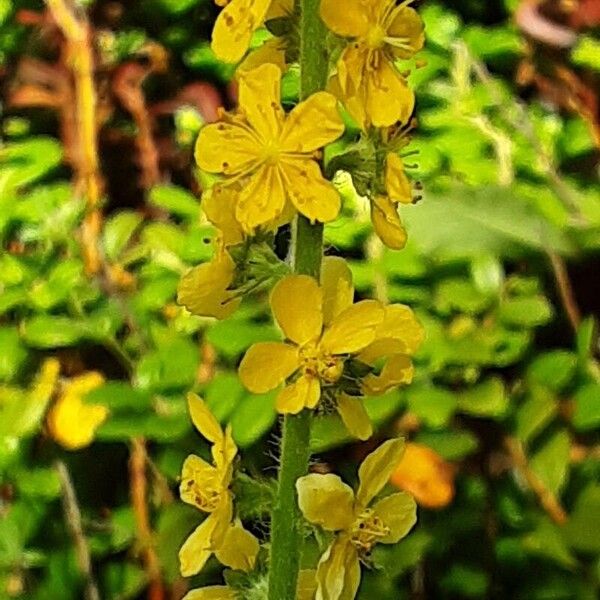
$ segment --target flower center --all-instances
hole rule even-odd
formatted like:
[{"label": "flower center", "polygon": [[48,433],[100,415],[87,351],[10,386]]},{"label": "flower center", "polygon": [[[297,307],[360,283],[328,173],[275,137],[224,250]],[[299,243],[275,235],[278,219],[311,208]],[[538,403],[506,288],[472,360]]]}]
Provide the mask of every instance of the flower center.
[{"label": "flower center", "polygon": [[386,36],[386,32],[381,25],[375,25],[369,29],[366,39],[367,46],[371,49],[379,49],[384,45]]},{"label": "flower center", "polygon": [[372,509],[365,509],[359,516],[353,525],[351,533],[351,541],[360,554],[367,554],[377,542],[378,540],[383,538],[389,534],[390,530],[379,517],[374,514]]},{"label": "flower center", "polygon": [[262,148],[261,153],[261,157],[262,161],[270,165],[275,165],[279,161],[280,151],[278,144],[274,141],[269,140]]},{"label": "flower center", "polygon": [[343,372],[344,366],[344,362],[343,358],[323,353],[317,344],[313,343],[309,343],[300,348],[300,357],[302,364],[303,373],[310,376],[318,378],[325,383],[334,383],[339,380]]}]

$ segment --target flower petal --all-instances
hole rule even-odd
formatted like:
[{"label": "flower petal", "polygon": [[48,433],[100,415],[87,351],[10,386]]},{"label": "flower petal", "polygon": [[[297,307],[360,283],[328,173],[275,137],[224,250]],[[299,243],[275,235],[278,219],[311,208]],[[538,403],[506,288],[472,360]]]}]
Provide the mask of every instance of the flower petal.
[{"label": "flower petal", "polygon": [[240,74],[247,71],[250,71],[260,66],[268,63],[276,65],[283,73],[287,70],[286,57],[286,42],[282,38],[277,37],[267,40],[259,47],[251,51],[237,69],[235,74]]},{"label": "flower petal", "polygon": [[285,206],[286,194],[281,176],[277,168],[270,165],[262,165],[249,179],[245,184],[239,194],[236,210],[236,218],[247,232],[252,232],[255,228],[268,223],[278,218],[281,214]]},{"label": "flower petal", "polygon": [[198,493],[198,488],[205,489],[217,489],[219,474],[217,469],[196,455],[189,455],[185,460],[182,467],[180,488],[180,496],[183,501],[206,512],[207,508],[202,502],[201,494]]},{"label": "flower petal", "polygon": [[360,583],[360,565],[357,552],[347,536],[339,536],[329,547],[320,559],[316,573],[317,585],[316,600],[354,600]]},{"label": "flower petal", "polygon": [[394,354],[387,359],[379,375],[369,374],[361,380],[361,388],[364,394],[371,396],[375,396],[380,395],[397,386],[411,383],[414,373],[414,368],[411,359],[407,355],[401,354]]},{"label": "flower petal", "polygon": [[378,69],[368,72],[365,81],[366,88],[365,93],[366,111],[371,123],[377,127],[391,126],[398,121],[407,122],[414,109],[414,94],[391,62],[385,57],[381,56]]},{"label": "flower petal", "polygon": [[350,268],[344,259],[340,257],[330,256],[325,256],[322,262],[320,279],[323,296],[323,316],[325,325],[329,325],[342,311],[352,305],[354,294],[354,290]]},{"label": "flower petal", "polygon": [[383,488],[390,478],[393,471],[399,462],[404,452],[405,446],[404,438],[396,438],[388,440],[382,444],[373,452],[366,457],[359,468],[358,476],[359,478],[359,487],[357,493],[357,501],[361,506],[366,507],[369,503]]},{"label": "flower petal", "polygon": [[351,526],[354,519],[353,505],[354,501],[354,493],[351,487],[344,483],[336,474],[318,474],[314,473],[299,478],[296,483],[299,507],[305,518],[311,523],[319,526],[328,531],[335,531],[347,529]]},{"label": "flower petal", "polygon": [[209,190],[205,191],[202,195],[202,208],[206,217],[220,231],[220,240],[224,247],[241,243],[244,238],[244,233],[241,226],[235,217],[235,213],[239,194],[239,190],[234,190],[232,186],[215,185]]},{"label": "flower petal", "polygon": [[239,77],[239,103],[240,109],[250,124],[259,135],[264,143],[277,142],[282,127],[284,115],[280,102],[280,89],[281,71],[275,64],[267,63],[252,70],[242,72]]},{"label": "flower petal", "polygon": [[402,249],[406,245],[407,235],[399,216],[395,205],[385,196],[376,196],[371,203],[371,219],[376,233],[381,240],[388,248],[396,250]]},{"label": "flower petal", "polygon": [[293,14],[294,6],[294,0],[272,0],[266,18],[266,20],[284,17],[288,17]]},{"label": "flower petal", "polygon": [[336,34],[343,37],[361,37],[367,34],[369,25],[368,14],[365,8],[364,0],[345,0],[343,9],[341,9],[339,0],[321,0],[320,11],[321,18],[327,27]]},{"label": "flower petal", "polygon": [[321,334],[323,318],[322,311],[322,292],[316,280],[308,275],[293,275],[282,278],[274,287],[270,297],[270,304],[274,317],[288,339],[300,345],[315,339]]},{"label": "flower petal", "polygon": [[404,345],[402,351],[407,354],[411,355],[415,353],[423,342],[424,336],[424,330],[410,307],[400,304],[392,304],[385,307],[385,315],[384,320],[377,332],[377,338],[382,339],[391,338],[402,341]]},{"label": "flower petal", "polygon": [[212,553],[212,535],[217,522],[213,512],[190,534],[179,551],[180,571],[182,576],[189,577],[198,573],[204,566]]},{"label": "flower petal", "polygon": [[195,145],[194,157],[199,167],[205,171],[212,173],[222,173],[226,175],[234,175],[251,171],[260,163],[260,146],[257,138],[238,118],[229,118],[227,122],[219,122],[206,125],[201,129]]},{"label": "flower petal", "polygon": [[241,302],[241,298],[233,298],[234,294],[227,289],[232,282],[235,268],[235,264],[227,252],[223,252],[209,262],[200,265],[191,269],[184,274],[179,283],[177,301],[188,309],[193,314],[204,316],[210,316],[222,319],[231,315],[237,308]]},{"label": "flower petal", "polygon": [[398,6],[396,10],[393,20],[387,31],[387,36],[401,40],[403,44],[401,48],[396,45],[390,45],[393,53],[396,58],[403,59],[409,58],[423,47],[424,42],[423,23],[417,11],[407,6]]},{"label": "flower petal", "polygon": [[260,27],[264,21],[271,0],[232,0],[225,7],[218,16],[213,29],[211,46],[217,57],[226,62],[235,63],[239,62],[247,50],[254,31]]},{"label": "flower petal", "polygon": [[274,389],[286,380],[299,366],[298,352],[296,348],[287,344],[276,342],[259,342],[250,347],[241,361],[238,372],[243,385],[250,391],[258,394],[267,392]]},{"label": "flower petal", "polygon": [[325,330],[320,342],[320,348],[324,351],[331,354],[341,354],[358,352],[370,344],[375,338],[375,333],[378,326],[384,319],[384,307],[376,300],[365,300],[348,307],[335,318],[330,327]]},{"label": "flower petal", "polygon": [[310,153],[336,140],[344,131],[345,127],[338,110],[335,96],[327,92],[317,92],[304,101],[300,102],[287,116],[283,129],[280,142],[283,151],[291,153]]},{"label": "flower petal", "polygon": [[412,204],[412,186],[405,172],[403,162],[401,157],[394,153],[388,153],[386,160],[385,184],[387,194],[390,200],[395,203]]},{"label": "flower petal", "polygon": [[215,551],[216,558],[224,565],[235,570],[241,570],[247,572],[253,569],[259,549],[259,543],[256,537],[248,531],[239,523],[232,526],[228,529],[221,545]]},{"label": "flower petal", "polygon": [[373,432],[372,424],[364,406],[363,399],[350,396],[346,394],[341,394],[337,399],[336,408],[346,428],[351,435],[361,440],[366,440],[370,438]]},{"label": "flower petal", "polygon": [[294,159],[285,156],[281,161],[280,170],[284,179],[288,197],[298,211],[311,221],[328,222],[333,220],[338,216],[341,205],[341,199],[333,184],[324,178],[318,163],[311,159]]},{"label": "flower petal", "polygon": [[187,593],[182,600],[236,600],[236,595],[235,591],[227,586],[209,586],[192,590]]},{"label": "flower petal", "polygon": [[387,544],[394,544],[407,535],[417,521],[416,510],[416,503],[414,499],[410,494],[403,492],[399,492],[386,497],[378,501],[373,507],[373,511],[390,530],[388,535],[378,540],[379,542]]},{"label": "flower petal", "polygon": [[299,571],[298,579],[296,600],[314,600],[317,583],[316,580],[316,570],[312,569],[303,569]]},{"label": "flower petal", "polygon": [[192,422],[198,431],[209,441],[214,444],[223,439],[223,432],[218,422],[204,401],[197,395],[193,393],[188,393],[187,396],[188,409]]},{"label": "flower petal", "polygon": [[317,405],[320,398],[320,384],[318,379],[311,377],[301,376],[297,381],[286,386],[279,394],[276,400],[276,410],[281,414],[296,414],[305,408],[313,409]]}]

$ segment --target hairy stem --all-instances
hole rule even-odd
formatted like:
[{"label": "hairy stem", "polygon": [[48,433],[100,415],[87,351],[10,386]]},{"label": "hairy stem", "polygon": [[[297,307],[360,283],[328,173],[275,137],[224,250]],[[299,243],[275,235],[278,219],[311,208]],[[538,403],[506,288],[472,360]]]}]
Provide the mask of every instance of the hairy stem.
[{"label": "hairy stem", "polygon": [[[269,600],[295,600],[302,547],[301,515],[298,507],[295,486],[297,479],[307,473],[310,456],[309,446],[311,413],[306,410],[297,415],[286,415],[283,421],[281,454],[277,496],[271,520],[271,547],[268,596]],[[327,32],[319,16],[320,0],[300,0],[300,30],[301,38],[300,61],[301,74],[300,93],[301,100],[324,88],[327,80],[328,60],[325,42]],[[300,214],[295,221],[292,254],[294,272],[319,278],[323,247],[323,225],[312,223]]]}]

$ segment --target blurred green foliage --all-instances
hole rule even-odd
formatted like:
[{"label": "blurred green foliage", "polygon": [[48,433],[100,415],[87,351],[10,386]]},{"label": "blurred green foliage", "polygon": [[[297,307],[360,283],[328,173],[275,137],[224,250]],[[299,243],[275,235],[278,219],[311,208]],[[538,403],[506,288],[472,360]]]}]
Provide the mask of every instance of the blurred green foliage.
[{"label": "blurred green foliage", "polygon": [[[368,412],[384,433],[401,430],[408,414],[416,424],[407,433],[456,465],[456,496],[444,510],[421,509],[416,530],[397,547],[377,549],[359,596],[364,599],[445,598],[597,599],[600,586],[600,372],[594,319],[586,317],[573,335],[556,291],[551,257],[558,257],[571,267],[576,294],[587,314],[598,310],[597,262],[600,251],[600,190],[597,184],[597,150],[586,121],[535,99],[525,104],[512,81],[525,44],[509,17],[515,2],[501,3],[429,2],[421,8],[429,42],[410,76],[418,95],[418,132],[409,149],[417,151],[410,175],[424,185],[424,200],[403,212],[410,243],[401,253],[383,250],[373,243],[365,207],[352,191],[347,191],[344,217],[325,229],[329,250],[349,257],[359,295],[377,295],[413,306],[427,332],[412,387],[367,401]],[[61,506],[62,487],[53,463],[64,460],[71,472],[102,599],[142,598],[148,581],[141,564],[127,470],[129,440],[144,437],[149,443],[152,523],[165,583],[175,586],[178,578],[177,548],[197,523],[197,513],[176,501],[179,469],[187,453],[204,451],[186,415],[185,393],[191,389],[202,394],[221,422],[229,422],[243,454],[243,468],[255,475],[275,467],[271,456],[277,433],[273,394],[256,397],[245,392],[234,372],[242,353],[255,341],[279,339],[263,303],[248,302],[228,320],[217,323],[191,316],[174,304],[177,282],[185,269],[211,257],[213,229],[201,220],[196,197],[184,185],[162,184],[148,191],[145,208],[110,206],[101,241],[108,268],[131,278],[86,277],[76,232],[86,211],[62,165],[63,148],[40,115],[12,111],[3,116],[4,140],[0,153],[0,598],[81,599],[84,582]],[[168,48],[180,82],[204,77],[222,86],[232,71],[214,60],[206,41],[214,10],[209,0],[147,0],[124,8],[124,26],[110,41],[115,62],[126,60],[151,39]],[[49,400],[36,397],[33,383],[45,357],[59,356],[65,377],[92,369],[104,373],[106,383],[88,394],[86,402],[108,406],[110,414],[90,448],[67,452],[51,440],[43,421]],[[22,53],[37,51],[36,34],[14,20],[17,9],[40,8],[41,3],[0,0],[0,63],[9,70]],[[336,416],[318,418],[310,442],[321,459],[344,471],[355,454]],[[505,444],[513,440],[527,457],[527,469],[565,509],[566,524],[555,523]],[[169,133],[189,150],[198,121],[193,113],[177,113]],[[584,36],[571,56],[574,63],[598,71],[598,39]],[[240,490],[242,506],[261,520],[268,511],[268,492]],[[286,77],[287,95],[295,96],[294,73]],[[209,581],[218,572],[216,564],[200,581]]]}]

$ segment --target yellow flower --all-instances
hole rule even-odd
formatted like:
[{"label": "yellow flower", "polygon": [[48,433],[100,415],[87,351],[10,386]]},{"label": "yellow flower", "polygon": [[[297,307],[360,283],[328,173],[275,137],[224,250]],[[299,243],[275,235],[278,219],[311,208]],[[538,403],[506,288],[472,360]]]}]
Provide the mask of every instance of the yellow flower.
[{"label": "yellow flower", "polygon": [[392,474],[390,481],[393,485],[412,494],[419,505],[429,508],[443,508],[449,504],[454,496],[454,481],[455,469],[432,449],[423,445],[409,442],[406,446],[406,452]]},{"label": "yellow flower", "polygon": [[407,239],[407,235],[395,205],[388,196],[378,195],[371,200],[371,219],[375,232],[386,247],[395,250],[400,250],[405,247]]},{"label": "yellow flower", "polygon": [[217,246],[221,249],[244,242],[244,231],[238,222],[235,217],[235,210],[237,198],[233,190],[219,186],[214,186],[203,193],[202,200],[202,206],[204,213],[207,218],[216,228],[218,232]]},{"label": "yellow flower", "polygon": [[280,86],[281,72],[275,65],[266,64],[240,75],[239,98],[240,111],[234,115],[223,114],[222,121],[203,127],[198,138],[195,154],[198,165],[207,172],[223,174],[224,178],[217,186],[230,187],[237,194],[236,218],[246,232],[278,219],[289,204],[312,221],[331,221],[339,212],[341,200],[333,185],[323,177],[317,160],[320,148],[338,138],[345,129],[338,112],[336,99],[329,93],[319,92],[299,104],[286,116],[280,104]]},{"label": "yellow flower", "polygon": [[102,385],[105,379],[99,372],[88,372],[71,380],[63,385],[61,394],[49,412],[47,419],[47,423],[50,434],[59,444],[68,449],[73,450],[85,447],[92,443],[96,430],[106,419],[108,415],[108,407],[101,405],[87,404],[82,401],[85,395]]},{"label": "yellow flower", "polygon": [[235,271],[235,263],[229,254],[225,251],[218,251],[214,258],[209,262],[194,267],[184,274],[179,283],[177,301],[184,306],[193,314],[201,316],[210,316],[223,319],[231,315],[237,308],[241,301],[229,288],[232,284]]},{"label": "yellow flower", "polygon": [[320,559],[316,572],[317,586],[316,597],[325,600],[349,600],[355,597],[360,581],[360,560],[366,558],[376,543],[395,544],[407,534],[416,522],[416,504],[411,496],[403,492],[392,494],[372,503],[373,499],[379,494],[388,481],[404,450],[404,440],[394,439],[385,442],[365,459],[358,470],[359,484],[356,493],[335,474],[312,474],[299,478],[296,483],[299,506],[307,521],[327,531],[335,532],[335,538]]},{"label": "yellow flower", "polygon": [[238,597],[234,590],[227,586],[210,586],[189,591],[182,600],[236,600]]},{"label": "yellow flower", "polygon": [[286,51],[287,45],[284,39],[279,37],[275,37],[266,41],[260,46],[250,53],[239,66],[236,73],[239,75],[243,72],[252,70],[262,65],[269,63],[276,65],[283,73],[287,70],[286,55]]},{"label": "yellow flower", "polygon": [[337,72],[332,81],[332,88],[336,90],[354,119],[365,129],[371,124],[377,127],[389,126],[398,121],[406,121],[412,112],[414,105],[414,96],[394,64],[395,60],[409,58],[422,47],[424,39],[422,23],[417,13],[404,2],[398,4],[396,0],[346,0],[342,11],[338,0],[321,0],[321,16],[325,24],[337,35],[351,39],[337,64]]},{"label": "yellow flower", "polygon": [[185,541],[179,553],[181,575],[186,576],[194,575],[200,571],[213,553],[221,563],[231,568],[248,571],[253,567],[259,547],[258,541],[252,534],[245,530],[239,521],[233,522],[233,497],[230,489],[233,473],[233,461],[237,453],[237,448],[233,440],[230,427],[223,431],[205,403],[196,395],[188,394],[188,406],[193,423],[200,433],[212,444],[211,451],[214,464],[210,464],[197,456],[191,455],[186,458],[182,470],[180,494],[183,501],[194,506],[209,515]]},{"label": "yellow flower", "polygon": [[[304,275],[292,275],[281,279],[273,289],[270,300],[271,308],[275,318],[289,342],[284,343],[272,342],[257,343],[248,350],[239,367],[239,373],[243,384],[253,393],[263,393],[276,388],[290,376],[296,375],[294,381],[285,386],[277,397],[276,406],[279,413],[298,413],[304,408],[315,408],[321,396],[321,388],[336,383],[342,376],[346,359],[351,355],[359,353],[374,341],[376,330],[384,318],[384,309],[378,301],[370,300],[344,306],[342,311],[337,312],[338,302],[337,291],[330,281],[321,287],[314,278]],[[346,287],[342,282],[343,290],[347,293]]]}]

